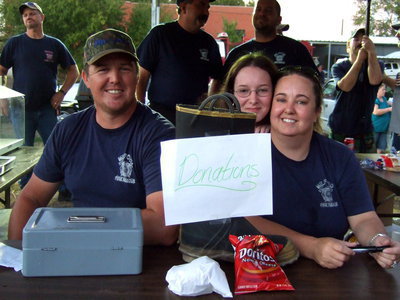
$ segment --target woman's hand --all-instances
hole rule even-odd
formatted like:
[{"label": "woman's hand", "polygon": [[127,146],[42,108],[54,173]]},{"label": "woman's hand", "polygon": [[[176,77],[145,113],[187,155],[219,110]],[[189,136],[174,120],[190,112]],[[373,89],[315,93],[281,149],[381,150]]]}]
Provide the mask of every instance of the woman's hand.
[{"label": "woman's hand", "polygon": [[390,248],[386,248],[381,252],[370,254],[374,257],[378,264],[384,268],[391,268],[395,267],[399,262],[400,264],[400,243],[391,239],[387,236],[380,236],[373,240],[373,246],[391,246]]},{"label": "woman's hand", "polygon": [[326,238],[318,238],[314,240],[313,245],[310,245],[312,250],[312,258],[320,265],[325,268],[334,269],[340,267],[356,253],[348,247],[353,247],[357,245],[357,243],[346,242],[332,238]]},{"label": "woman's hand", "polygon": [[256,125],[255,129],[255,133],[269,133],[271,128],[271,126],[267,124],[264,124],[260,125]]}]

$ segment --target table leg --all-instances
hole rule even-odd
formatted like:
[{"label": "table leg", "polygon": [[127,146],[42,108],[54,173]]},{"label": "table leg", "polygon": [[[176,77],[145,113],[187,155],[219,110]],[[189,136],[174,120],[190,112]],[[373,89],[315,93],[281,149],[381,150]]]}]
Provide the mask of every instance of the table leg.
[{"label": "table leg", "polygon": [[5,194],[5,199],[0,198],[0,204],[1,202],[4,206],[4,208],[10,208],[10,203],[11,195],[10,188],[8,188],[4,190]]},{"label": "table leg", "polygon": [[4,202],[5,208],[10,208],[11,191],[11,188],[7,188],[5,191],[5,197]]}]

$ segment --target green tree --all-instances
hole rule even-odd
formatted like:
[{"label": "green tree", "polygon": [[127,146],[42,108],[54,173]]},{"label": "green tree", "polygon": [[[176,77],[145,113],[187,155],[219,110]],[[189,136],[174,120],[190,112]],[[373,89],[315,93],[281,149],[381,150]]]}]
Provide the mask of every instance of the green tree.
[{"label": "green tree", "polygon": [[233,21],[231,22],[228,20],[224,18],[223,19],[223,31],[227,33],[228,34],[230,43],[235,44],[241,42],[243,39],[243,33],[239,31],[236,29],[237,25],[237,21]]},{"label": "green tree", "polygon": [[[370,19],[370,35],[381,36],[393,36],[396,32],[391,28],[391,24],[397,23],[400,19],[400,2],[391,0],[371,0]],[[358,9],[357,13],[353,16],[354,24],[356,25],[365,26],[366,22],[367,0],[353,0],[357,3]]]},{"label": "green tree", "polygon": [[133,12],[127,24],[127,32],[131,37],[136,47],[137,47],[146,35],[150,29],[151,25],[151,4],[147,3],[138,3],[133,10]]},{"label": "green tree", "polygon": [[[125,1],[121,0],[87,0],[83,1],[79,0],[37,0],[36,2],[40,5],[45,15],[44,28],[44,33],[60,39],[67,47],[77,62],[81,70],[82,67],[83,47],[88,36],[100,30],[111,27],[116,29],[125,30],[121,21],[124,12],[121,8]],[[4,14],[4,24],[1,29],[1,33],[5,40],[14,35],[25,31],[18,8],[22,2],[21,0],[3,0],[3,4],[0,8],[0,13]]]}]

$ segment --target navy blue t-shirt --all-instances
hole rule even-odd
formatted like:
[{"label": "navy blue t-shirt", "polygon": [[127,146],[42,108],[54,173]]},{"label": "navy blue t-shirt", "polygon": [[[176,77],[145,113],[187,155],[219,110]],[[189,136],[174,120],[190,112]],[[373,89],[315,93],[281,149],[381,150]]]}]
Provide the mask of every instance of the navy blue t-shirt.
[{"label": "navy blue t-shirt", "polygon": [[59,40],[53,37],[46,35],[40,39],[35,39],[29,38],[25,33],[20,35],[10,38],[4,47],[0,59],[0,64],[7,68],[13,68],[13,76],[14,78],[13,89],[24,94],[26,102],[25,106],[26,110],[37,110],[46,105],[50,106],[50,100],[56,91],[57,69],[58,65],[65,69],[69,66],[76,64],[73,58],[63,43]]},{"label": "navy blue t-shirt", "polygon": [[266,56],[271,59],[278,68],[293,65],[307,66],[315,70],[319,75],[319,73],[311,56],[307,49],[304,45],[297,41],[288,37],[278,35],[275,39],[269,42],[258,42],[253,39],[234,48],[228,54],[224,67],[224,75],[226,75],[235,61],[242,56],[250,53],[261,52]]},{"label": "navy blue t-shirt", "polygon": [[[380,84],[376,85],[369,84],[368,69],[364,63],[358,77],[355,85],[350,92],[344,92],[337,87],[338,91],[335,107],[329,118],[329,125],[333,133],[353,136],[373,133],[373,127],[371,118],[378,89]],[[341,59],[332,66],[332,75],[336,82],[337,82],[345,76],[352,66],[352,65],[349,59]],[[379,61],[382,73],[384,69],[383,63]]]},{"label": "navy blue t-shirt", "polygon": [[129,207],[146,208],[146,195],[162,190],[160,166],[160,142],[174,138],[175,132],[173,125],[163,117],[146,106],[138,103],[136,110],[128,122],[118,129],[103,129],[95,120],[96,109],[92,106],[87,109],[71,115],[56,125],[45,147],[44,152],[39,162],[34,169],[35,175],[46,182],[58,182],[64,180],[66,186],[71,193],[74,206],[83,207]]},{"label": "navy blue t-shirt", "polygon": [[272,144],[273,192],[273,215],[263,217],[301,233],[317,237],[334,237],[341,240],[349,227],[347,217],[374,210],[364,175],[356,157],[346,146],[314,132],[311,143],[309,154],[304,161],[294,161],[281,154]]},{"label": "navy blue t-shirt", "polygon": [[142,42],[138,48],[138,55],[140,65],[151,73],[151,79],[148,91],[148,97],[151,103],[161,104],[174,109],[176,104],[196,104],[208,91],[208,85],[210,78],[221,79],[222,66],[222,62],[218,46],[212,36],[202,30],[195,34],[185,31],[176,21],[156,26],[152,29]]}]

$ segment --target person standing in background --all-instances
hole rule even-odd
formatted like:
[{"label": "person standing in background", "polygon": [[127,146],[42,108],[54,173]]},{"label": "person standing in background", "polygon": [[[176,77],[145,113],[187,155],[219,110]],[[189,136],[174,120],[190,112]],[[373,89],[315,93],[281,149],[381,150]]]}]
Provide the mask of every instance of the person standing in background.
[{"label": "person standing in background", "polygon": [[369,37],[367,36],[364,28],[360,28],[353,33],[347,43],[347,51],[350,58],[341,59],[332,66],[332,75],[336,83],[336,87],[338,91],[335,107],[329,118],[329,125],[332,131],[331,137],[335,140],[343,143],[346,138],[354,138],[354,152],[374,152],[373,127],[371,117],[378,89],[383,79],[383,64],[378,61],[375,46]]},{"label": "person standing in background", "polygon": [[317,68],[310,54],[305,46],[301,43],[295,40],[285,36],[277,34],[277,29],[282,20],[281,13],[281,8],[279,4],[276,0],[259,0],[254,2],[254,9],[252,19],[253,26],[255,31],[255,38],[232,49],[229,53],[226,61],[224,65],[224,75],[226,76],[234,62],[240,57],[246,54],[256,52],[261,52],[274,62],[278,69],[290,65],[297,65],[309,67],[318,72]]},{"label": "person standing in background", "polygon": [[[384,83],[390,87],[394,92],[393,97],[392,110],[392,114],[389,127],[389,132],[393,133],[392,145],[398,152],[400,149],[400,92],[400,72],[396,75],[396,79],[393,79],[387,76],[384,77]],[[400,47],[400,23],[396,24],[392,24],[392,28],[396,30],[396,34],[395,35],[398,39],[398,47]]]},{"label": "person standing in background", "polygon": [[[45,16],[40,6],[34,2],[27,2],[20,5],[19,10],[27,32],[10,38],[5,45],[0,57],[0,75],[6,75],[9,68],[12,67],[14,80],[13,89],[25,95],[25,146],[33,146],[36,132],[37,130],[44,144],[45,144],[57,122],[57,116],[60,112],[61,103],[65,95],[75,82],[79,75],[79,71],[75,61],[66,47],[60,40],[44,34],[43,27]],[[57,69],[59,65],[66,70],[66,75],[65,80],[61,88],[57,92]],[[12,109],[10,112],[12,120],[16,120],[21,111]],[[20,180],[21,189],[30,178],[30,174]]]},{"label": "person standing in background", "polygon": [[[34,146],[34,138],[37,130],[45,144],[57,121],[57,111],[59,111],[62,100],[79,76],[79,72],[75,61],[63,43],[59,40],[55,38],[44,34],[43,28],[43,24],[45,17],[39,5],[34,2],[27,2],[18,7],[27,32],[10,38],[5,45],[0,58],[0,75],[6,75],[9,68],[13,67],[13,74],[14,80],[13,89],[24,94],[26,102],[25,107],[25,145],[30,146]],[[66,70],[66,78],[60,90],[56,91],[57,85],[57,68],[59,65]]]},{"label": "person standing in background", "polygon": [[319,74],[320,80],[321,85],[323,86],[326,80],[326,75],[327,75],[325,70],[324,69],[324,65],[320,64],[317,65],[319,66],[317,66]]},{"label": "person standing in background", "polygon": [[[159,25],[153,28],[138,47],[138,53],[140,68],[140,75],[136,93],[139,101],[145,102],[147,87],[150,107],[163,115],[173,123],[175,123],[176,104],[196,104],[206,96],[209,89],[209,78],[215,79],[214,85],[218,87],[221,80],[222,61],[218,46],[214,38],[201,29],[207,22],[209,14],[210,3],[216,0],[177,0],[178,12],[178,20],[173,22]],[[210,94],[217,92],[216,87],[210,86]]]},{"label": "person standing in background", "polygon": [[386,85],[382,83],[378,90],[372,115],[372,119],[374,130],[374,135],[375,145],[378,153],[384,153],[387,147],[387,133],[389,125],[392,108],[388,102],[385,96],[386,90]]}]

